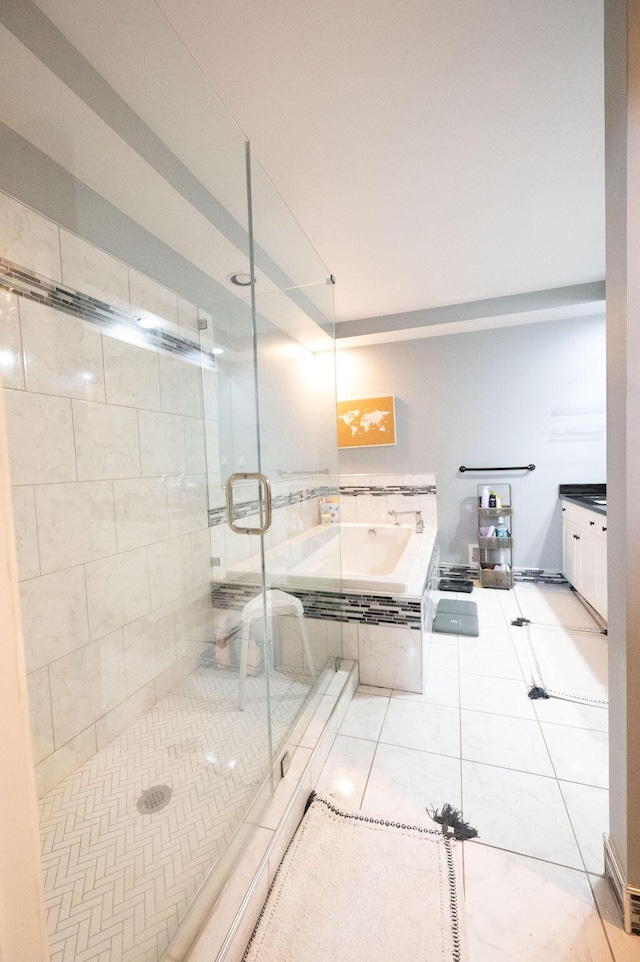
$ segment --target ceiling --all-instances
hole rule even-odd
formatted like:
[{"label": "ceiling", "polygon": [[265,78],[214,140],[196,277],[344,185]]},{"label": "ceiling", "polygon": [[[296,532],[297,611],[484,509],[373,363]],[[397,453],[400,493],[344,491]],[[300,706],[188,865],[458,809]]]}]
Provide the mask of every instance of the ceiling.
[{"label": "ceiling", "polygon": [[233,0],[155,0],[252,143],[254,151],[336,280],[336,313],[339,321],[389,315],[592,282],[604,279],[603,0],[381,0]]}]

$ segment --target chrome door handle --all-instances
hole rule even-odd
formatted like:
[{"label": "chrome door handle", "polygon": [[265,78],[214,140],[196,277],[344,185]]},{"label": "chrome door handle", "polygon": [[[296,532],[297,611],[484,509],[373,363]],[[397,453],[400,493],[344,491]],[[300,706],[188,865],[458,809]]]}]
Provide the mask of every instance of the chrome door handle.
[{"label": "chrome door handle", "polygon": [[[263,474],[255,472],[248,473],[242,472],[230,475],[226,482],[226,500],[227,522],[232,531],[239,534],[261,535],[266,533],[272,524],[272,498],[270,482]],[[234,508],[233,489],[234,483],[239,480],[254,480],[260,483],[263,493],[262,503],[263,507],[263,524],[255,528],[239,526],[234,523]]]}]

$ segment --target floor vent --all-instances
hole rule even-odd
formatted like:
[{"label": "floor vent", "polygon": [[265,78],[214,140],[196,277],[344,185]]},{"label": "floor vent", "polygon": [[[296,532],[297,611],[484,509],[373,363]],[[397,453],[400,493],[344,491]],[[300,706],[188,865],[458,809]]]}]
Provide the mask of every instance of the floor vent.
[{"label": "floor vent", "polygon": [[143,814],[153,814],[165,808],[170,802],[172,795],[172,789],[166,785],[157,785],[151,787],[144,791],[138,800],[137,805],[138,811]]}]

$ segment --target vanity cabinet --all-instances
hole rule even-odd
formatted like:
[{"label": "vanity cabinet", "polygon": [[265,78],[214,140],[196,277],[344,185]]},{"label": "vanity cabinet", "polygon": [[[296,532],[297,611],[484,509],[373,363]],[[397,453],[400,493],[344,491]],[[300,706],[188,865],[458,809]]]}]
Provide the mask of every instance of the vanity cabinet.
[{"label": "vanity cabinet", "polygon": [[566,578],[595,610],[606,620],[607,616],[607,517],[596,511],[575,504],[566,500],[562,500],[562,515],[563,573]]}]

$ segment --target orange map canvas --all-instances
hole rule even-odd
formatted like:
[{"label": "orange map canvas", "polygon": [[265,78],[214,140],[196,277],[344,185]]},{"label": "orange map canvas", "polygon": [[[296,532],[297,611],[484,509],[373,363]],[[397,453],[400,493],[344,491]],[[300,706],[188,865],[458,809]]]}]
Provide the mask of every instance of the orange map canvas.
[{"label": "orange map canvas", "polygon": [[337,402],[338,434],[338,448],[344,448],[366,446],[391,445],[396,444],[396,433],[394,395],[343,401]]}]

